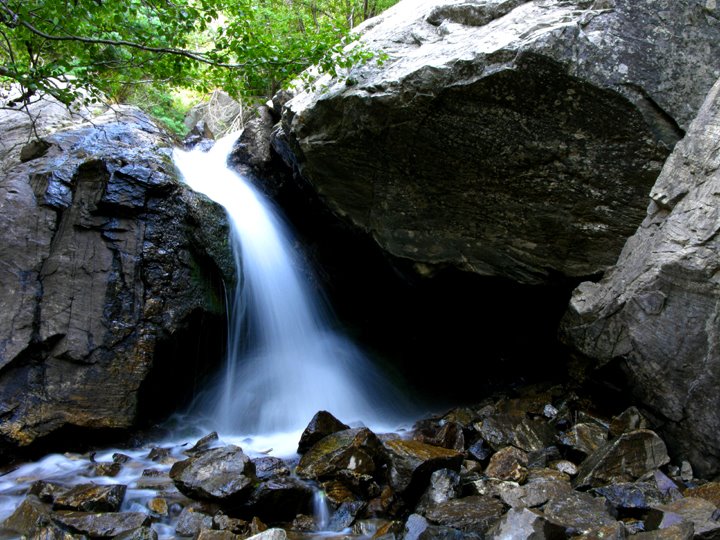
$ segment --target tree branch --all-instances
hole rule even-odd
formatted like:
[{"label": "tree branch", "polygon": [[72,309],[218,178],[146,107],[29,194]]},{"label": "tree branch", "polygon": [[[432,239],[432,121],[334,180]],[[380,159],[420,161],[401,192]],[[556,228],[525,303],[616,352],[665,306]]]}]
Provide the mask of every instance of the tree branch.
[{"label": "tree branch", "polygon": [[28,22],[19,18],[18,14],[14,12],[6,6],[4,2],[0,2],[0,10],[6,13],[17,24],[21,25],[34,34],[45,39],[52,41],[74,41],[89,44],[97,44],[131,48],[153,53],[168,54],[185,57],[199,62],[218,67],[236,69],[245,67],[245,64],[230,64],[218,62],[204,56],[203,53],[168,47],[156,47],[148,46],[125,40],[116,40],[101,38],[91,38],[82,36],[70,35],[61,36],[48,34],[32,25]]}]

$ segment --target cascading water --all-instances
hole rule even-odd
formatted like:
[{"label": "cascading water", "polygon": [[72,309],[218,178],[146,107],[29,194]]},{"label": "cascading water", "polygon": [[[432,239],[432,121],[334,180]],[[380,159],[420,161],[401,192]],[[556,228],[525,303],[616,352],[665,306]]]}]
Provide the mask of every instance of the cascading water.
[{"label": "cascading water", "polygon": [[228,137],[218,142],[210,151],[175,152],[175,161],[187,184],[220,204],[226,209],[231,226],[232,242],[241,283],[235,292],[231,305],[228,356],[222,379],[200,407],[202,413],[209,417],[213,428],[225,434],[264,435],[282,432],[296,432],[304,428],[318,410],[327,410],[345,422],[361,420],[368,425],[388,425],[392,411],[388,404],[397,398],[396,392],[351,342],[331,330],[325,308],[310,292],[304,280],[309,273],[294,254],[291,240],[279,218],[251,185],[225,165],[234,137]]}]

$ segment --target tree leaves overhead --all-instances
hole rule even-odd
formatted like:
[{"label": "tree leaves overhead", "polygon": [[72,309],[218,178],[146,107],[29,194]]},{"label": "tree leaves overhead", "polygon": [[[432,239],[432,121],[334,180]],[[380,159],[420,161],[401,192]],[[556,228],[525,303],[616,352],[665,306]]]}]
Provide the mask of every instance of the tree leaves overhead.
[{"label": "tree leaves overhead", "polygon": [[[182,87],[205,91],[218,87],[242,98],[268,96],[311,64],[319,64],[328,70],[367,58],[363,52],[340,53],[349,31],[355,25],[392,4],[398,0],[0,0],[0,80],[21,83],[27,99],[40,89],[67,103],[78,97],[78,88],[84,88],[92,94],[98,91],[121,101],[139,83],[152,83],[169,87]],[[61,82],[71,77],[72,86]]]}]

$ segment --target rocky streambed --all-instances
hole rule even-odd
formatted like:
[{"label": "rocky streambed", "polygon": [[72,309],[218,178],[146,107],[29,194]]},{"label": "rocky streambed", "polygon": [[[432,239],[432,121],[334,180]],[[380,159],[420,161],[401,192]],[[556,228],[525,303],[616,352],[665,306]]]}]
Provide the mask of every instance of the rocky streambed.
[{"label": "rocky streambed", "polygon": [[205,539],[346,537],[415,539],[494,538],[712,538],[720,538],[720,483],[696,478],[688,462],[674,463],[650,420],[633,406],[613,416],[597,413],[595,405],[562,386],[533,386],[419,420],[409,429],[379,434],[365,427],[350,427],[323,410],[316,414],[298,440],[298,454],[283,458],[243,450],[244,441],[224,441],[215,432],[197,440],[158,445],[146,444],[131,449],[98,451],[82,455],[47,456],[42,462],[23,465],[0,476],[0,512],[4,512],[1,538],[156,538],[191,537]]}]

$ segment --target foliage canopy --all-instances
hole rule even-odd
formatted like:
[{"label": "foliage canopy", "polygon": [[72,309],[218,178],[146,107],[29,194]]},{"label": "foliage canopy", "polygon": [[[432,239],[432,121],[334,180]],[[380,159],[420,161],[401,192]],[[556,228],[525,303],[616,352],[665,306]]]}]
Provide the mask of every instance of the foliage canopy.
[{"label": "foliage canopy", "polygon": [[[49,93],[67,104],[77,98],[78,86],[123,101],[140,82],[167,88],[190,88],[204,92],[219,87],[238,97],[268,96],[311,64],[320,64],[325,70],[333,71],[363,58],[363,50],[338,55],[349,30],[359,22],[394,4],[398,0],[0,0],[0,81],[19,83],[23,87],[25,100],[39,91]],[[75,82],[71,87],[59,82],[69,76]]]}]

